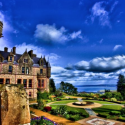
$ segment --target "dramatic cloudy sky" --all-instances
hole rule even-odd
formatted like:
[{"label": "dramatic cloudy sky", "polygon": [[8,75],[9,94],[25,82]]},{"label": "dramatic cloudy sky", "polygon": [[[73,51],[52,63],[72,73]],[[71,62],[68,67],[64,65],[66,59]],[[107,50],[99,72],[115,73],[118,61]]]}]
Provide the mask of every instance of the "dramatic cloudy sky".
[{"label": "dramatic cloudy sky", "polygon": [[13,46],[17,46],[17,53],[23,53],[27,47],[28,51],[33,48],[34,53],[40,57],[45,55],[47,60],[49,59],[51,63],[52,69],[52,77],[50,77],[55,79],[56,84],[62,81],[68,82],[74,85],[87,85],[110,84],[117,84],[118,74],[125,74],[125,14],[125,1],[123,0],[83,0],[6,0],[8,1],[2,0],[0,2],[0,20],[3,21],[4,25],[3,33],[4,37],[0,41],[0,49],[3,50],[3,47],[7,46],[10,50]]}]

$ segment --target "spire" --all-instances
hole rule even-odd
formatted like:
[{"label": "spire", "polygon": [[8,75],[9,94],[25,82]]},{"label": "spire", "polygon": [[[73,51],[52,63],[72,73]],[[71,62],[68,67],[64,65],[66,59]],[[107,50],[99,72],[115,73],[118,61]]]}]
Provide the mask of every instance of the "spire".
[{"label": "spire", "polygon": [[49,55],[48,57],[48,63],[49,61]]},{"label": "spire", "polygon": [[11,51],[12,53],[12,48]]},{"label": "spire", "polygon": [[42,59],[42,54],[41,57]]},{"label": "spire", "polygon": [[25,51],[26,53],[27,51],[27,47]]}]

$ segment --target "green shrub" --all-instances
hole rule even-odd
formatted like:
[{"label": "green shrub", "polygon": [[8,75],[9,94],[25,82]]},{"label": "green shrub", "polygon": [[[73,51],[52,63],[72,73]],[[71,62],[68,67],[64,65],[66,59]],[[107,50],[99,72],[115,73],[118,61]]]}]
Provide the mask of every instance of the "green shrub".
[{"label": "green shrub", "polygon": [[125,104],[125,101],[124,101],[122,102],[121,103],[121,104]]},{"label": "green shrub", "polygon": [[43,92],[43,93],[38,91],[37,94],[37,100],[42,99],[49,99],[49,93],[47,92]]},{"label": "green shrub", "polygon": [[125,115],[125,108],[122,108],[121,110],[121,114],[124,115]]},{"label": "green shrub", "polygon": [[122,116],[117,119],[118,120],[124,122],[125,122],[125,117],[122,117]]},{"label": "green shrub", "polygon": [[76,121],[80,119],[80,115],[76,114],[78,115],[70,115],[70,116],[69,120],[74,121]]},{"label": "green shrub", "polygon": [[108,114],[106,113],[99,113],[98,116],[102,117],[107,118]]},{"label": "green shrub", "polygon": [[70,115],[68,114],[64,114],[64,117],[67,119],[71,118],[70,117]]},{"label": "green shrub", "polygon": [[68,114],[74,115],[79,114],[79,112],[75,110],[74,111],[72,110],[73,111],[68,111]]},{"label": "green shrub", "polygon": [[101,98],[97,99],[100,101],[103,101],[103,99]]},{"label": "green shrub", "polygon": [[118,100],[115,98],[111,98],[111,101],[116,102]]},{"label": "green shrub", "polygon": [[37,99],[38,105],[38,109],[43,110],[45,105],[46,105],[45,101],[41,99],[39,99],[38,101]]},{"label": "green shrub", "polygon": [[105,101],[108,101],[108,99],[105,99]]},{"label": "green shrub", "polygon": [[117,116],[112,115],[114,116],[111,115],[107,115],[107,119],[109,119],[116,120],[117,118]]},{"label": "green shrub", "polygon": [[122,113],[119,111],[111,111],[110,114],[113,115],[120,115]]}]

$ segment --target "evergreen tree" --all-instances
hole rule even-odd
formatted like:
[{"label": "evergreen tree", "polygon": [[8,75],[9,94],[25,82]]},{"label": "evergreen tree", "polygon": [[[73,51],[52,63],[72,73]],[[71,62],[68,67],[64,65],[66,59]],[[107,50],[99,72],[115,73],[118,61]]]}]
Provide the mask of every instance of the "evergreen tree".
[{"label": "evergreen tree", "polygon": [[120,92],[123,97],[124,100],[125,98],[125,80],[124,76],[120,74],[118,79],[117,86],[117,92]]},{"label": "evergreen tree", "polygon": [[53,79],[50,79],[49,82],[49,87],[50,93],[55,93],[56,92],[56,88],[55,83]]}]

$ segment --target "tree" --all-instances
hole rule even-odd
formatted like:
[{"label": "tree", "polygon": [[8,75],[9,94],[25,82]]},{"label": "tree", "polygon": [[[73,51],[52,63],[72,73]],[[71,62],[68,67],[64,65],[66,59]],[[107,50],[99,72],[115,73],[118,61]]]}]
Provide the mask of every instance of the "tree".
[{"label": "tree", "polygon": [[50,93],[55,93],[56,91],[55,83],[53,79],[50,79],[49,82],[49,87]]},{"label": "tree", "polygon": [[62,81],[60,84],[60,88],[61,92],[62,92],[72,95],[73,94],[77,94],[78,92],[77,93],[77,88],[75,88],[72,84],[68,83],[66,83]]},{"label": "tree", "polygon": [[125,98],[125,80],[124,76],[120,74],[118,78],[117,87],[117,92],[120,92],[123,97],[124,100]]}]

